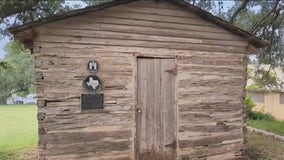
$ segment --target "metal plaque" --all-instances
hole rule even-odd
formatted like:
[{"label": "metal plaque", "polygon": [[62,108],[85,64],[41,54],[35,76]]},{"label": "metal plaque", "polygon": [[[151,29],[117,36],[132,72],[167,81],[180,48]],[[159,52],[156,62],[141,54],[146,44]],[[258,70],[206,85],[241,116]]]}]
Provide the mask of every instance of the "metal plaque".
[{"label": "metal plaque", "polygon": [[83,84],[84,87],[89,91],[96,92],[100,90],[101,86],[101,81],[99,77],[95,75],[89,75],[91,76],[87,76],[84,81]]},{"label": "metal plaque", "polygon": [[82,94],[81,97],[81,106],[82,110],[91,109],[104,109],[104,94]]},{"label": "metal plaque", "polygon": [[99,68],[99,65],[97,61],[93,60],[89,61],[87,65],[87,69],[92,72],[97,72]]}]

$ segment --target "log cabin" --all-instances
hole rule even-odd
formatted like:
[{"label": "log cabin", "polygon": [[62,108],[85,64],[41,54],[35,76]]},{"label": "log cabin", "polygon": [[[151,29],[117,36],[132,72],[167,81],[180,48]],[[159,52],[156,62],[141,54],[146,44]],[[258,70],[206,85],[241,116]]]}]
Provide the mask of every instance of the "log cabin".
[{"label": "log cabin", "polygon": [[38,101],[38,127],[39,140],[38,147],[40,160],[76,159],[105,160],[175,160],[206,159],[210,160],[231,159],[245,159],[245,130],[246,120],[244,100],[246,82],[248,53],[255,53],[259,49],[266,46],[266,42],[197,7],[191,5],[181,0],[143,0],[139,1],[131,0],[116,0],[42,19],[9,29],[16,39],[32,50],[34,58],[36,89]]}]

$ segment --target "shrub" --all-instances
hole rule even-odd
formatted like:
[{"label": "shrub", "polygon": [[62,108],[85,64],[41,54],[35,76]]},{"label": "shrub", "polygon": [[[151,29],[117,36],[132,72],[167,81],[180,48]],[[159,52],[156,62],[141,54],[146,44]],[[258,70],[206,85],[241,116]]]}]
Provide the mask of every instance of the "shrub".
[{"label": "shrub", "polygon": [[267,113],[260,112],[256,112],[252,110],[255,105],[250,95],[247,95],[245,99],[246,110],[247,118],[251,120],[264,120],[271,121],[276,120],[271,114]]},{"label": "shrub", "polygon": [[261,120],[272,121],[276,120],[272,115],[268,113],[258,112],[253,112],[253,119],[251,120]]},{"label": "shrub", "polygon": [[254,115],[254,112],[252,110],[255,105],[250,95],[247,95],[245,99],[246,110],[246,114],[248,119],[252,119]]}]

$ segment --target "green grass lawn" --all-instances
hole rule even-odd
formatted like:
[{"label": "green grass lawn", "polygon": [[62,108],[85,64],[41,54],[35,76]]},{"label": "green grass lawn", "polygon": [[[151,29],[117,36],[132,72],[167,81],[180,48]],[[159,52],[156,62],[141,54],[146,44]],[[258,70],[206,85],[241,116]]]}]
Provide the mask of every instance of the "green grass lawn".
[{"label": "green grass lawn", "polygon": [[35,105],[0,105],[0,160],[13,159],[18,159],[19,155],[17,155],[22,153],[36,148],[38,139],[37,130],[37,121],[36,117],[37,109]]},{"label": "green grass lawn", "polygon": [[279,135],[284,136],[284,121],[279,121],[273,120],[269,121],[265,120],[248,120],[248,125],[259,129],[265,130],[269,132],[272,132]]}]

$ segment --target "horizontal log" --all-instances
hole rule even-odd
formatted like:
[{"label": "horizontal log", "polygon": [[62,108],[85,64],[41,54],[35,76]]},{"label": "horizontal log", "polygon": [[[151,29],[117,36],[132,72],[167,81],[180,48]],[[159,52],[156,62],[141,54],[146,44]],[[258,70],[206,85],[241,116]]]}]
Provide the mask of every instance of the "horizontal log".
[{"label": "horizontal log", "polygon": [[186,56],[182,56],[178,57],[178,62],[179,64],[183,64],[202,65],[207,65],[224,66],[242,66],[245,64],[244,57],[246,55],[241,56],[241,55],[238,56],[226,54],[222,55],[223,54],[214,55],[214,54],[209,56],[207,55],[200,55]]},{"label": "horizontal log", "polygon": [[[35,53],[35,57],[38,57],[43,58],[47,57],[52,58],[50,57],[59,58],[73,58],[84,59],[88,58],[88,61],[91,57],[92,59],[95,57],[99,59],[100,59],[102,55],[107,58],[107,57],[120,59],[124,59],[130,58],[129,56],[129,52],[125,52],[118,50],[114,51],[113,49],[112,52],[111,50],[112,54],[109,54],[110,52],[110,50],[95,50],[91,47],[88,48],[80,47],[78,45],[73,46],[76,47],[74,48],[70,47],[69,46],[65,47],[67,46],[55,47],[57,46],[53,44],[55,43],[42,43],[34,41],[35,45],[34,46],[35,48],[40,47],[41,47],[41,52]],[[81,49],[79,50],[74,49],[78,47]]]},{"label": "horizontal log", "polygon": [[80,95],[82,94],[78,93],[62,93],[56,94],[58,93],[54,93],[50,94],[40,94],[36,96],[37,98],[42,99],[46,101],[46,103],[53,102],[62,102],[72,100],[78,100],[80,99]]},{"label": "horizontal log", "polygon": [[175,37],[174,33],[172,36],[166,35],[168,36],[160,35],[139,34],[133,33],[116,32],[110,31],[103,31],[100,29],[92,28],[94,29],[86,29],[70,28],[70,25],[69,28],[59,27],[42,27],[36,30],[41,34],[47,35],[64,36],[84,37],[89,38],[101,38],[128,40],[139,40],[155,42],[162,42],[181,43],[206,44],[213,45],[230,46],[243,47],[247,47],[248,43],[243,41],[221,40],[210,40],[219,35],[214,35],[216,36],[203,39],[201,34],[200,37],[195,36],[181,37]]},{"label": "horizontal log", "polygon": [[210,118],[206,117],[194,119],[191,117],[190,116],[186,117],[179,117],[179,123],[180,125],[193,124],[199,125],[212,124],[216,124],[218,122],[222,122],[227,124],[228,125],[239,124],[243,124],[245,116],[241,115],[240,117],[234,116],[236,117],[226,117]]},{"label": "horizontal log", "polygon": [[141,1],[137,1],[127,4],[129,6],[141,6],[149,8],[156,8],[160,9],[160,8],[164,9],[179,10],[180,10],[180,7],[176,6],[177,5],[172,5],[172,4],[165,1],[160,1],[157,3],[153,3],[153,1],[143,0]]},{"label": "horizontal log", "polygon": [[40,136],[40,143],[55,144],[64,144],[81,143],[94,141],[98,141],[105,140],[112,141],[125,139],[129,139],[131,136],[131,131],[129,130],[121,131],[117,131],[97,132],[90,132],[92,131],[84,132],[83,130],[80,132],[63,132],[51,133],[45,134]]},{"label": "horizontal log", "polygon": [[89,152],[73,154],[71,152],[71,154],[53,155],[49,155],[48,158],[50,160],[67,159],[76,159],[93,160],[101,160],[105,159],[112,160],[131,160],[130,154],[128,150],[126,151],[116,151],[98,152]]},{"label": "horizontal log", "polygon": [[170,9],[166,7],[170,5],[166,5],[166,4],[163,6],[167,8],[155,8],[157,4],[156,4],[149,6],[141,6],[134,3],[136,2],[128,4],[125,5],[117,6],[113,8],[108,8],[108,10],[123,11],[138,13],[150,14],[155,15],[164,15],[180,17],[198,18],[200,18],[199,17],[189,12],[184,11],[174,7]]},{"label": "horizontal log", "polygon": [[[44,87],[44,91],[43,94],[58,93],[71,93],[75,91],[78,92],[84,92],[86,90],[83,86],[83,84],[78,85],[73,87],[68,87],[67,85],[63,86],[56,84],[58,85],[51,86],[53,85],[50,85],[46,87]],[[107,79],[105,79],[102,83],[101,89],[104,93],[115,92],[119,91],[121,94],[126,93],[130,93],[131,87],[133,86],[129,86],[129,84],[122,85],[116,84],[105,84],[104,82],[109,80]],[[128,83],[130,82],[129,80]],[[48,83],[47,81],[46,83]],[[66,88],[67,87],[69,88]]]},{"label": "horizontal log", "polygon": [[[187,85],[187,86],[183,88],[183,87],[180,88],[179,93],[180,96],[191,96],[189,95],[198,96],[207,95],[214,96],[214,94],[226,94],[224,95],[234,94],[234,95],[239,93],[240,94],[241,94],[243,90],[243,86],[239,83],[235,84],[236,83],[232,83],[233,86],[229,86],[228,83],[224,83],[224,85],[219,85],[217,82],[216,86],[223,87],[224,87],[223,89],[215,87],[213,88],[207,88],[211,85],[205,85],[205,87],[201,87],[198,89],[199,86],[202,86],[202,84],[198,83],[190,84]],[[214,85],[214,83],[209,82],[209,83]],[[191,87],[193,88],[190,88]]]},{"label": "horizontal log", "polygon": [[247,52],[245,48],[244,47],[220,46],[215,45],[195,44],[183,44],[175,43],[175,44],[167,42],[158,42],[131,40],[123,40],[96,38],[97,39],[91,38],[81,37],[63,36],[59,36],[51,35],[53,36],[46,35],[42,35],[37,38],[37,41],[42,42],[64,43],[75,44],[83,44],[94,45],[115,46],[121,46],[136,47],[157,48],[161,48],[182,49],[195,50],[206,51],[210,51],[231,52],[241,52],[245,53]]},{"label": "horizontal log", "polygon": [[[47,115],[55,115],[72,114],[76,114],[81,113],[81,102],[79,101],[78,100],[77,104],[67,105],[60,105],[60,102],[59,104],[50,106],[42,107],[39,110],[39,112],[42,112],[46,114]],[[122,102],[124,103],[123,105],[121,101],[116,101],[116,99],[113,103],[113,101],[109,102],[110,101],[105,100],[104,105],[104,111],[108,112],[113,111],[132,111],[134,106],[130,105],[132,103]],[[64,101],[63,103],[65,103]]]},{"label": "horizontal log", "polygon": [[227,100],[228,102],[230,101],[241,100],[243,96],[241,92],[240,94],[240,91],[231,91],[231,93],[228,89],[228,91],[221,91],[223,92],[218,91],[214,91],[210,92],[204,91],[195,92],[193,93],[189,91],[178,94],[178,99],[184,99],[182,100],[189,99],[191,100],[189,101],[194,101],[201,102],[207,99],[210,100],[217,99],[221,101],[222,100]]},{"label": "horizontal log", "polygon": [[[130,58],[129,54],[133,56],[133,53],[139,54],[150,55],[156,55],[162,57],[163,55],[166,56],[173,57],[173,53],[179,59],[185,59],[185,57],[190,58],[196,56],[201,56],[199,57],[208,56],[216,57],[225,58],[236,57],[240,58],[244,56],[247,52],[246,53],[238,52],[220,52],[214,51],[210,52],[206,51],[200,51],[190,50],[192,51],[185,50],[156,48],[148,48],[146,53],[144,48],[137,48],[131,47],[130,51],[128,47],[115,47],[117,46],[109,47],[105,47],[103,48],[83,45],[73,44],[74,45],[66,44],[63,46],[55,43],[49,42],[43,42],[45,43],[35,41],[34,43],[35,47],[41,47],[41,52],[34,55],[40,57],[53,57],[70,58],[74,57],[79,58],[89,58],[95,56],[99,58],[102,56],[105,57],[116,58],[121,59]],[[111,52],[113,54],[108,54]]]},{"label": "horizontal log", "polygon": [[213,58],[217,60],[222,60],[227,61],[225,60],[232,61],[243,61],[244,57],[246,57],[246,54],[236,54],[224,52],[193,52],[195,53],[190,52],[189,54],[183,55],[178,55],[177,58],[178,62],[182,64],[188,64],[188,61],[190,61],[195,58],[198,59],[198,57],[206,59],[209,58]]},{"label": "horizontal log", "polygon": [[[90,75],[91,74],[86,72],[86,74],[85,75],[79,74],[79,72],[71,72],[64,74],[63,68],[62,71],[55,69],[50,69],[48,70],[40,70],[38,71],[43,72],[44,76],[45,76],[43,80],[37,80],[36,83],[42,85],[37,89],[43,89],[42,87],[62,86],[63,88],[64,86],[75,87],[82,86],[83,81],[86,77]],[[131,74],[132,76],[132,72],[124,71],[126,72],[120,71],[113,71],[109,70],[111,71],[106,71],[103,73],[97,74],[98,77],[100,77],[103,86],[105,86],[108,88],[111,86],[125,86],[129,86],[129,82],[130,84],[132,80]],[[84,71],[80,72],[84,73]]]},{"label": "horizontal log", "polygon": [[[103,54],[95,53],[90,53],[89,57],[82,57],[74,59],[71,57],[61,57],[55,56],[57,57],[51,56],[47,56],[45,53],[45,56],[41,55],[40,56],[36,56],[36,59],[41,61],[41,66],[36,67],[39,68],[46,67],[50,68],[51,67],[57,68],[64,67],[66,68],[71,67],[79,67],[79,66],[86,70],[87,68],[86,63],[95,57],[95,60],[99,63],[99,67],[106,68],[110,68],[111,65],[115,65],[120,67],[131,68],[128,66],[131,66],[132,62],[130,61],[125,61],[125,59],[131,60],[132,59],[126,56],[117,56],[109,57],[111,56],[106,56]],[[64,49],[60,49],[62,50],[56,50],[60,52],[64,52]]]},{"label": "horizontal log", "polygon": [[122,151],[129,150],[130,148],[130,144],[131,144],[129,140],[110,141],[104,140],[106,141],[101,140],[103,141],[94,141],[81,143],[67,144],[62,145],[56,144],[47,144],[47,149],[45,150],[41,150],[41,154],[55,155],[66,154],[71,154],[77,153],[75,154],[90,152],[110,151]]},{"label": "horizontal log", "polygon": [[242,139],[243,138],[243,134],[239,132],[228,132],[230,133],[216,134],[216,135],[214,134],[210,136],[189,138],[190,139],[184,140],[179,140],[179,147],[182,148],[187,148],[203,146],[207,146],[215,144],[217,144],[217,145],[223,142],[223,141],[234,140]]},{"label": "horizontal log", "polygon": [[[242,73],[238,74],[233,74],[235,75],[225,73],[221,73],[215,72],[216,73],[209,72],[211,73],[201,72],[193,72],[193,73],[186,71],[181,72],[181,70],[178,74],[177,80],[179,81],[198,80],[198,79],[202,81],[216,81],[222,79],[220,80],[227,81],[225,80],[239,79],[237,80],[245,79],[245,77]],[[201,85],[200,87],[202,87]]]},{"label": "horizontal log", "polygon": [[165,22],[181,24],[194,25],[194,24],[198,25],[202,25],[216,27],[216,25],[207,22],[201,19],[199,19],[195,17],[184,17],[173,15],[169,15],[153,14],[137,12],[129,11],[125,11],[117,9],[109,9],[101,11],[89,13],[86,15],[97,17],[97,18],[101,16],[107,16],[115,18],[126,18],[138,20],[144,20],[161,22]]},{"label": "horizontal log", "polygon": [[211,73],[211,72],[207,74],[204,71],[200,72],[192,72],[192,73],[186,70],[182,71],[179,71],[178,80],[193,79],[211,80],[221,79],[224,80],[237,79],[241,79],[245,77],[245,75],[243,75],[243,73],[233,75],[229,75],[225,73]]},{"label": "horizontal log", "polygon": [[[121,73],[129,74],[128,72],[132,73],[133,70],[134,69],[129,66],[127,67],[122,67],[108,66],[104,66],[100,68],[100,73],[99,71],[98,75],[107,75],[111,73],[116,73],[123,74]],[[70,72],[65,73],[66,76],[72,76],[73,74],[73,77],[84,77],[86,76],[90,74],[90,73],[85,67],[86,64],[81,64],[80,66],[76,66],[76,67],[80,67],[82,70],[77,71],[79,72],[74,72],[74,71],[70,73]],[[36,70],[42,73],[40,73],[39,78],[40,76],[39,80],[42,76],[42,79],[45,79],[48,74],[52,75],[59,73],[59,74],[63,72],[63,70],[57,70],[47,71],[49,70],[43,69],[41,72],[39,68]],[[80,71],[86,74],[85,75],[77,75],[81,72],[78,71]],[[63,65],[64,66],[63,64],[62,69],[63,69]],[[86,61],[85,63],[87,63]],[[43,74],[45,75],[42,75]]]},{"label": "horizontal log", "polygon": [[58,105],[51,107],[47,107],[47,106],[43,108],[44,107],[40,108],[39,107],[39,112],[42,112],[46,114],[47,115],[56,115],[69,114],[73,114],[80,113],[81,111],[80,102],[78,102],[78,105],[72,105],[64,106]]},{"label": "horizontal log", "polygon": [[[195,92],[197,93],[201,91],[199,90],[202,90],[210,92],[220,91],[221,92],[223,91],[228,92],[226,91],[231,90],[240,91],[241,92],[245,83],[246,82],[244,78],[228,79],[229,80],[219,79],[214,79],[204,80],[200,78],[199,80],[194,78],[187,78],[189,79],[185,79],[179,80],[178,85],[179,91],[182,92]],[[221,85],[224,88],[220,88]],[[213,86],[215,87],[210,87]]]},{"label": "horizontal log", "polygon": [[[62,102],[72,100],[76,100],[80,99],[81,94],[87,94],[90,92],[84,91],[86,92],[77,93],[71,92],[73,93],[54,93],[38,95],[36,96],[39,98],[46,100],[47,103],[54,102]],[[128,92],[114,91],[106,94],[105,93],[105,97],[108,98],[133,98],[133,94]]]},{"label": "horizontal log", "polygon": [[228,132],[236,130],[241,130],[243,126],[235,125],[227,125],[224,123],[216,123],[216,125],[182,125],[178,127],[178,132],[200,132],[208,134],[222,132]]},{"label": "horizontal log", "polygon": [[178,107],[180,112],[185,111],[196,110],[200,110],[209,111],[207,112],[214,110],[212,111],[218,110],[219,112],[232,111],[238,110],[243,108],[244,104],[240,101],[236,103],[222,102],[202,102],[182,104],[178,104]]},{"label": "horizontal log", "polygon": [[[83,54],[77,54],[80,53],[86,53],[90,54],[85,56],[87,56],[92,55],[89,53],[93,52],[95,53],[99,52],[107,54],[111,53],[115,55],[120,54],[124,56],[128,54],[140,56],[163,57],[172,57],[170,58],[177,57],[172,55],[179,55],[186,56],[194,54],[218,54],[222,53],[229,54],[240,54],[242,55],[248,53],[246,52],[242,52],[238,51],[234,52],[209,51],[211,52],[206,51],[188,50],[181,49],[161,48],[134,47],[128,46],[129,47],[117,46],[104,46],[100,45],[76,44],[60,43],[44,42],[34,41],[34,45],[37,47],[41,46],[42,53],[47,54],[52,56],[69,57],[81,57],[85,55]],[[40,56],[41,53],[35,53],[36,56]],[[50,53],[45,53],[48,51]]]},{"label": "horizontal log", "polygon": [[179,117],[180,119],[185,121],[189,121],[191,120],[195,122],[196,121],[210,121],[210,120],[219,122],[220,121],[222,122],[226,120],[226,119],[235,118],[240,118],[245,116],[244,112],[243,111],[233,112],[226,112],[226,114],[223,112],[210,112],[206,113],[202,112],[197,113],[193,113],[189,111],[190,112],[181,112],[179,113]]},{"label": "horizontal log", "polygon": [[229,115],[236,114],[241,112],[241,113],[243,112],[243,108],[235,108],[237,109],[233,108],[229,109],[230,108],[221,108],[220,111],[216,108],[211,108],[206,110],[202,110],[198,109],[186,110],[180,111],[180,115],[185,116],[201,117],[203,116],[212,117],[212,118],[220,116],[223,114],[227,114]]},{"label": "horizontal log", "polygon": [[184,79],[189,79],[192,75],[192,77],[203,76],[205,75],[213,77],[218,77],[222,76],[226,77],[231,76],[233,80],[235,78],[245,77],[245,76],[242,72],[238,73],[221,72],[213,72],[199,71],[199,73],[196,69],[195,71],[188,71],[178,72],[178,77],[177,77],[179,80]]},{"label": "horizontal log", "polygon": [[[37,29],[39,33],[45,35],[66,36],[82,37],[97,38],[120,39],[123,40],[142,40],[162,42],[168,42],[179,43],[177,42],[184,43],[197,43],[201,44],[203,43],[203,39],[184,38],[178,37],[174,37],[151,35],[141,34],[129,33],[117,32],[105,31],[90,29],[91,30],[73,29],[66,28],[52,27],[44,27],[46,28],[40,27],[42,28]],[[54,28],[51,31],[50,28]]]},{"label": "horizontal log", "polygon": [[[200,91],[207,91],[208,93],[223,92],[227,92],[231,90],[236,90],[234,91],[238,92],[242,93],[244,87],[238,83],[239,84],[233,84],[233,82],[231,87],[228,83],[221,85],[216,84],[216,87],[210,87],[210,85],[206,85],[202,86],[201,84],[197,83],[194,84],[190,84],[183,87],[179,86],[178,85],[178,89],[179,93],[184,94],[188,94],[186,93],[192,92],[194,94],[200,95],[203,93]],[[223,88],[223,89],[219,87],[222,86]],[[189,79],[188,81],[190,81]]]},{"label": "horizontal log", "polygon": [[129,127],[131,127],[131,125],[130,125],[133,121],[133,112],[120,113],[98,112],[87,112],[89,113],[84,113],[60,115],[47,115],[40,125],[40,126],[45,128],[47,131],[58,130],[63,130],[79,128],[83,128],[93,126],[121,125],[125,125]]},{"label": "horizontal log", "polygon": [[238,155],[234,155],[234,153],[239,152],[244,148],[244,144],[243,146],[242,141],[237,141],[236,143],[228,144],[226,144],[210,145],[207,147],[202,147],[186,149],[182,149],[180,152],[180,157],[186,157],[196,159],[194,158],[199,158],[209,159],[217,155],[217,156],[219,155],[222,156],[217,159],[222,159],[226,157],[225,155],[229,153],[228,152],[230,153],[230,159],[233,157],[238,157]]},{"label": "horizontal log", "polygon": [[238,65],[239,66],[233,66],[235,67],[229,66],[222,66],[206,65],[195,65],[189,64],[187,65],[183,65],[178,68],[179,70],[179,72],[186,72],[186,71],[190,73],[191,72],[199,71],[202,72],[211,72],[228,73],[228,72],[231,73],[239,74],[239,75],[243,73],[244,69],[243,67]]}]

